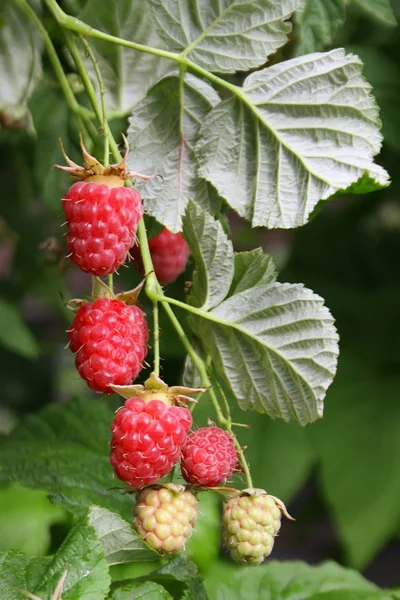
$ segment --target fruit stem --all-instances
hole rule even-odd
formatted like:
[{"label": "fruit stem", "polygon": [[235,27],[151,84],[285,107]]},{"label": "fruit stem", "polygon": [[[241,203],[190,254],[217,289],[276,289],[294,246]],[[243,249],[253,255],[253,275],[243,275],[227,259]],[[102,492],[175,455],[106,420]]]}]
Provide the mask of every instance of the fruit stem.
[{"label": "fruit stem", "polygon": [[74,37],[71,33],[65,31],[64,33],[66,41],[66,45],[71,55],[86,91],[87,95],[95,113],[99,125],[104,128],[104,136],[107,137],[111,151],[116,160],[118,161],[122,159],[118,146],[113,137],[107,121],[103,122],[103,113],[101,105],[98,100],[95,89],[89,77],[76,45]]},{"label": "fruit stem", "polygon": [[95,71],[99,86],[101,103],[102,113],[102,131],[104,139],[104,151],[103,164],[106,168],[109,164],[109,136],[107,132],[107,114],[105,102],[105,87],[103,79],[99,68],[98,61],[89,44],[87,40],[82,36],[80,36],[81,41],[85,48],[86,52],[90,59],[93,65]]},{"label": "fruit stem", "polygon": [[159,324],[159,316],[158,303],[156,300],[153,304],[153,326],[154,346],[153,350],[154,354],[154,362],[153,371],[157,377],[159,376],[160,370],[160,362],[159,339],[160,335]]}]

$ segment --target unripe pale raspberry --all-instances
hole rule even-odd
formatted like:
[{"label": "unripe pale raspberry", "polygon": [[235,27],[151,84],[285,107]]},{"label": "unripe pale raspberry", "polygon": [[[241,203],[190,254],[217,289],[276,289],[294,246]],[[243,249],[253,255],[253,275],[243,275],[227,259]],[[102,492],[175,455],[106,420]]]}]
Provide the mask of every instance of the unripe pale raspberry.
[{"label": "unripe pale raspberry", "polygon": [[[104,183],[83,181],[75,183],[66,194],[62,201],[68,226],[67,241],[69,252],[68,256],[80,269],[93,275],[100,276],[112,273],[117,270],[126,259],[129,249],[133,246],[137,229],[137,225],[143,214],[143,208],[139,192],[134,189],[123,187],[123,181],[117,177],[99,177],[100,181],[104,180]],[[112,186],[107,183],[114,180]]]},{"label": "unripe pale raspberry", "polygon": [[[185,269],[189,255],[189,247],[180,233],[174,234],[165,228],[160,234],[152,238],[149,242],[149,248],[156,276],[161,285],[165,285],[174,281]],[[143,264],[140,253],[139,247],[135,246],[131,253],[134,259],[134,265],[140,273],[144,274]]]},{"label": "unripe pale raspberry", "polygon": [[176,492],[172,489],[181,487],[172,485],[168,487],[148,487],[137,493],[134,515],[135,515],[134,524],[137,531],[150,547],[160,552],[171,553],[181,550],[191,535],[197,518],[198,502],[195,496],[188,490]]},{"label": "unripe pale raspberry", "polygon": [[233,559],[238,562],[252,564],[259,564],[272,553],[274,538],[279,531],[281,524],[281,511],[274,498],[261,490],[254,490],[254,495],[247,494],[235,496],[226,502],[223,509],[223,539]]},{"label": "unripe pale raspberry", "polygon": [[237,462],[237,456],[234,444],[232,439],[227,432],[215,426],[201,428],[189,435],[186,443],[182,451],[181,465],[182,475],[186,481],[195,485],[206,487],[211,487],[219,485],[225,482],[232,474]]},{"label": "unripe pale raspberry", "polygon": [[87,303],[81,306],[68,332],[71,352],[76,353],[76,366],[81,376],[93,390],[105,393],[112,393],[111,385],[127,385],[136,379],[142,368],[142,364],[147,353],[148,329],[144,314],[137,306],[129,306],[118,300],[112,300],[105,298],[99,298],[93,303]]},{"label": "unripe pale raspberry", "polygon": [[139,488],[154,483],[167,474],[179,459],[182,448],[186,441],[187,434],[192,424],[192,419],[190,411],[184,407],[170,406],[160,400],[152,400],[147,402],[139,397],[134,397],[127,400],[122,408],[118,410],[111,427],[112,433],[110,461],[118,478],[135,488]]}]

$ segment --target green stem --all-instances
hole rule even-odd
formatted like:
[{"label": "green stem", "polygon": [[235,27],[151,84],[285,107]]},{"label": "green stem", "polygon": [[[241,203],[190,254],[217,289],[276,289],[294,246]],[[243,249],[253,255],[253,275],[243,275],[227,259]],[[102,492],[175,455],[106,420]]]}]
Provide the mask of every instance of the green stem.
[{"label": "green stem", "polygon": [[[79,53],[73,35],[65,31],[66,44],[73,59],[78,72],[81,78],[90,102],[92,106],[100,126],[103,126],[103,117],[101,104],[98,100],[95,89],[88,75],[84,64]],[[108,136],[111,151],[116,161],[122,160],[122,158],[117,145],[113,137],[107,121],[104,125],[104,135]]]},{"label": "green stem", "polygon": [[68,106],[73,113],[88,121],[93,117],[93,113],[78,103],[72,90],[69,82],[64,72],[63,68],[51,39],[41,21],[33,10],[25,0],[15,0],[22,10],[35,24],[40,33],[43,40],[51,63],[65,97]]},{"label": "green stem", "polygon": [[160,360],[159,341],[160,337],[159,322],[159,318],[158,303],[157,301],[153,303],[153,328],[154,350],[153,348],[154,356],[154,365],[153,370],[155,375],[159,376],[160,370]]},{"label": "green stem", "polygon": [[104,139],[104,149],[103,164],[106,168],[109,164],[109,136],[107,132],[107,114],[105,102],[105,88],[104,81],[101,74],[98,64],[98,62],[89,44],[85,38],[81,35],[81,41],[84,46],[86,51],[92,62],[95,71],[99,86],[101,103],[102,115],[102,127]]}]

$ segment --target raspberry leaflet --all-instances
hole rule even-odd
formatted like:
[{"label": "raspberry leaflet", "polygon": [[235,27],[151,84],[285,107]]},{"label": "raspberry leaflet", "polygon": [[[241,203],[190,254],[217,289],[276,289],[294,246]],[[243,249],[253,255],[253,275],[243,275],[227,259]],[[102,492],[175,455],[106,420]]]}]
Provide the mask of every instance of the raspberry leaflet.
[{"label": "raspberry leaflet", "polygon": [[165,553],[172,553],[181,550],[191,535],[197,518],[198,504],[196,497],[182,486],[171,484],[161,487],[157,486],[145,488],[137,493],[134,514],[134,524],[137,531],[147,544],[157,551]]},{"label": "raspberry leaflet", "polygon": [[104,167],[88,153],[81,140],[81,146],[84,159],[84,167],[75,164],[64,154],[69,167],[57,166],[80,181],[71,186],[62,201],[68,227],[67,242],[69,253],[68,257],[82,270],[98,277],[115,272],[126,259],[129,250],[134,244],[138,222],[144,216],[140,193],[135,189],[124,187],[124,182],[131,174],[126,171],[127,152],[121,163]]},{"label": "raspberry leaflet", "polygon": [[[174,234],[165,228],[160,234],[152,238],[149,242],[149,247],[155,273],[158,280],[161,285],[165,285],[174,281],[185,269],[189,255],[189,247],[180,233]],[[141,274],[144,274],[144,270],[139,247],[135,246],[132,250],[131,254],[134,259],[134,265]]]},{"label": "raspberry leaflet", "polygon": [[129,383],[136,379],[142,368],[142,364],[147,353],[148,329],[144,314],[137,306],[129,306],[117,299],[100,298],[91,303],[85,303],[80,307],[68,332],[70,350],[76,354],[76,366],[81,376],[93,390],[105,393],[112,393],[111,384],[124,385]]},{"label": "raspberry leaflet", "polygon": [[248,489],[233,497],[226,502],[223,509],[223,539],[233,559],[238,562],[253,564],[259,564],[271,554],[274,544],[274,538],[278,533],[281,526],[281,517],[282,513],[288,518],[293,520],[282,501],[268,494],[264,490],[254,489]]},{"label": "raspberry leaflet", "polygon": [[209,427],[201,428],[189,435],[186,443],[182,451],[181,465],[182,475],[186,481],[195,485],[206,487],[210,487],[217,486],[225,482],[232,474],[237,462],[237,456],[233,440],[227,432],[215,426]]}]

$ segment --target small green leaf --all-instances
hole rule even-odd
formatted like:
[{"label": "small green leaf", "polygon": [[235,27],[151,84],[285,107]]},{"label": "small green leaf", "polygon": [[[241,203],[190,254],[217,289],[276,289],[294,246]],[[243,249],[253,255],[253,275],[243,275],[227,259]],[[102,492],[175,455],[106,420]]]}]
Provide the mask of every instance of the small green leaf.
[{"label": "small green leaf", "polygon": [[256,568],[250,567],[234,568],[221,566],[206,577],[206,587],[211,600],[263,600],[267,598],[285,600],[358,600],[362,598],[370,600],[390,600],[390,596],[362,577],[359,573],[342,567],[332,562],[326,562],[319,566],[311,566],[305,563],[294,561],[279,562],[272,561]]},{"label": "small green leaf", "polygon": [[49,405],[37,415],[30,415],[19,424],[8,438],[2,440],[0,446],[0,482],[16,481],[24,485],[48,491],[53,502],[64,504],[66,509],[79,515],[93,503],[121,514],[127,521],[131,518],[133,502],[132,497],[112,488],[121,484],[114,476],[109,460],[110,425],[114,415],[103,400],[77,399],[65,405]]},{"label": "small green leaf", "polygon": [[42,73],[41,52],[42,44],[38,33],[31,20],[27,18],[17,6],[15,2],[2,2],[0,7],[4,9],[3,16],[4,20],[0,29],[0,76],[2,84],[0,88],[0,117],[10,111],[20,113],[26,109],[28,100]]},{"label": "small green leaf", "polygon": [[62,575],[64,568],[68,568],[62,596],[63,600],[102,600],[108,593],[111,581],[102,543],[98,538],[94,529],[90,522],[90,512],[80,519],[71,530],[62,545],[53,557],[35,590],[28,590],[43,598],[50,597]]},{"label": "small green leaf", "polygon": [[228,297],[241,292],[261,285],[265,286],[275,282],[277,275],[274,262],[271,256],[265,254],[261,248],[257,248],[247,252],[235,253],[235,260],[233,280],[228,295]]},{"label": "small green leaf", "polygon": [[98,538],[102,541],[107,562],[110,566],[113,565],[127,563],[131,562],[146,561],[159,558],[159,554],[146,545],[141,538],[128,523],[115,514],[104,508],[94,506],[90,508],[89,521],[96,531]]},{"label": "small green leaf", "polygon": [[301,55],[317,51],[324,50],[326,46],[331,45],[338,29],[344,22],[345,16],[346,0],[307,0],[304,8],[296,17],[297,32],[300,39],[297,48],[296,54]]},{"label": "small green leaf", "polygon": [[208,214],[193,203],[189,203],[183,223],[183,231],[190,247],[191,254],[196,264],[196,270],[193,275],[193,284],[191,290],[191,296],[196,304],[206,309],[210,309],[216,306],[226,297],[232,280],[234,269],[234,260],[232,243],[227,237],[221,224]]},{"label": "small green leaf", "polygon": [[396,26],[397,22],[390,4],[390,0],[352,0],[359,8],[369,16],[385,25],[390,26]]},{"label": "small green leaf", "polygon": [[[154,55],[134,50],[92,38],[90,42],[100,68],[105,86],[105,100],[108,108],[120,114],[127,114],[137,102],[144,97],[148,89],[166,73],[174,67],[171,62]],[[158,48],[162,48],[162,42],[153,28],[148,9],[148,3],[144,0],[107,0],[100,2],[96,0],[89,0],[79,17],[86,23],[109,34],[141,44]],[[97,82],[92,62],[86,57],[85,64],[94,81]]]},{"label": "small green leaf", "polygon": [[327,53],[313,54],[293,59],[253,73],[245,80],[243,88],[238,88],[233,97],[222,102],[209,112],[202,127],[196,150],[200,163],[199,174],[211,182],[221,196],[243,217],[251,221],[253,226],[289,228],[304,225],[319,200],[328,198],[338,190],[345,190],[367,173],[376,190],[389,184],[388,173],[381,167],[373,163],[373,157],[379,152],[381,145],[380,123],[376,104],[370,93],[371,89],[361,74],[362,64],[358,57],[345,54],[342,48]]},{"label": "small green leaf", "polygon": [[175,76],[167,77],[154,86],[143,100],[135,106],[128,130],[128,139],[131,150],[128,160],[128,166],[130,170],[151,175],[162,175],[146,182],[136,181],[144,199],[146,210],[170,230],[175,232],[182,229],[182,215],[190,198],[213,214],[218,210],[220,202],[215,192],[209,184],[198,177],[194,148],[200,126],[208,112],[219,102],[219,96],[208,83],[186,73],[184,81]]},{"label": "small green leaf", "polygon": [[136,600],[172,600],[172,596],[160,585],[150,581],[142,583],[137,583],[133,582],[125,584],[115,589],[110,598],[110,600],[133,600],[133,598]]},{"label": "small green leaf", "polygon": [[304,0],[281,0],[277,3],[272,3],[268,0],[195,0],[182,0],[178,3],[174,0],[150,0],[150,7],[157,32],[167,45],[168,49],[183,54],[200,66],[209,70],[224,73],[230,73],[241,70],[245,71],[265,63],[268,56],[286,43],[291,27],[289,20],[292,13],[301,7]]},{"label": "small green leaf", "polygon": [[4,300],[0,299],[0,344],[6,348],[28,358],[34,358],[38,356],[39,350],[37,343],[30,331],[23,321],[20,311],[16,307]]},{"label": "small green leaf", "polygon": [[11,549],[19,550],[31,555],[43,555],[48,552],[50,544],[50,526],[65,519],[65,514],[61,507],[55,505],[50,502],[45,492],[23,488],[23,487],[15,484],[0,489],[0,551]]}]

